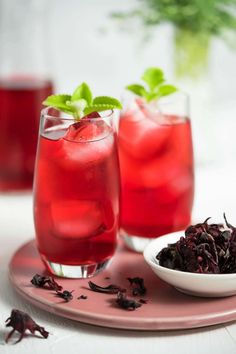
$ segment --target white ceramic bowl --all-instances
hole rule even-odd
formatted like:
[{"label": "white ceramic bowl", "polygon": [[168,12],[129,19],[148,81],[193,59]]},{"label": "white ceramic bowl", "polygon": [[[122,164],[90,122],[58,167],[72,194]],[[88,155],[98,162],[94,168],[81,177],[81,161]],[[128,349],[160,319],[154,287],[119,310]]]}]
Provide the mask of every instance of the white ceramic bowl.
[{"label": "white ceramic bowl", "polygon": [[155,239],[148,244],[144,251],[144,257],[146,261],[150,266],[156,275],[167,283],[173,286],[178,290],[186,294],[205,297],[222,297],[234,295],[236,294],[236,273],[228,274],[199,274],[174,270],[160,266],[156,256],[162,248],[166,247],[170,243],[175,243],[182,236],[184,236],[184,230],[179,232],[171,233]]}]

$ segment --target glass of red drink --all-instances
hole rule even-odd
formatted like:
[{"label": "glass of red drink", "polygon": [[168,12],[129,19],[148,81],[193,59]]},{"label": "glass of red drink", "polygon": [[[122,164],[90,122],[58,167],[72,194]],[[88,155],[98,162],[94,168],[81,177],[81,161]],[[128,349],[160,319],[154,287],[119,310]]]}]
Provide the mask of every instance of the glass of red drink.
[{"label": "glass of red drink", "polygon": [[19,0],[8,0],[6,1],[0,1],[0,51],[1,55],[0,66],[0,192],[16,191],[32,189],[33,181],[33,175],[36,151],[40,112],[42,108],[42,102],[47,96],[51,95],[53,90],[51,78],[52,77],[50,61],[51,57],[49,40],[50,36],[49,8],[47,0],[36,1],[32,0],[17,1]]},{"label": "glass of red drink", "polygon": [[127,246],[141,253],[150,239],[185,228],[190,223],[194,189],[194,178],[193,155],[191,131],[188,108],[188,97],[180,92],[164,98],[152,103],[147,103],[141,98],[135,98],[122,113],[120,118],[118,139],[121,176],[121,233]]},{"label": "glass of red drink", "polygon": [[19,190],[28,189],[32,188],[35,157],[36,153],[39,118],[43,100],[52,93],[53,90],[51,82],[43,79],[30,77],[21,77],[9,77],[4,79],[0,79],[0,191]]},{"label": "glass of red drink", "polygon": [[77,122],[73,118],[59,117],[60,113],[52,108],[47,108],[42,111],[35,170],[34,187],[34,215],[37,244],[39,252],[48,269],[58,276],[82,278],[90,277],[105,267],[115,252],[117,240],[119,202],[119,167],[116,135],[113,123],[113,111],[97,113],[93,113]]}]

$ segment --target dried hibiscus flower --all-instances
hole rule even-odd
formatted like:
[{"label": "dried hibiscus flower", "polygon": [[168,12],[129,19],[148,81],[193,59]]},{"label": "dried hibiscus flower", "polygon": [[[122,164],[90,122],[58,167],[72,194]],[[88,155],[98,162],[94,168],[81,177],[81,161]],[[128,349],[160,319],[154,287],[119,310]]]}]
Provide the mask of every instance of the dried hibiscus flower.
[{"label": "dried hibiscus flower", "polygon": [[123,289],[119,286],[112,284],[108,286],[104,287],[102,287],[90,281],[89,280],[88,284],[91,290],[95,292],[97,292],[109,294],[117,294],[119,292],[123,292],[127,290]]},{"label": "dried hibiscus flower", "polygon": [[132,292],[133,296],[140,296],[145,295],[146,291],[146,287],[145,287],[143,278],[137,277],[133,277],[135,278],[126,278],[129,280],[130,284],[133,288]]},{"label": "dried hibiscus flower", "polygon": [[53,277],[47,276],[42,276],[38,274],[36,274],[31,280],[31,282],[34,286],[44,288],[51,290],[59,291],[62,290],[62,286],[57,283]]},{"label": "dried hibiscus flower", "polygon": [[141,307],[141,303],[138,302],[132,299],[128,299],[125,293],[121,292],[118,292],[116,301],[119,306],[120,307],[127,310],[134,310],[138,308],[139,307]]},{"label": "dried hibiscus flower", "polygon": [[11,316],[5,321],[7,327],[13,327],[12,331],[8,334],[6,338],[6,342],[9,342],[8,341],[15,331],[19,331],[20,335],[19,339],[14,343],[17,343],[21,341],[25,334],[26,330],[28,330],[33,334],[37,331],[45,338],[47,338],[49,334],[45,329],[37,324],[36,323],[28,314],[22,311],[16,309],[12,309]]},{"label": "dried hibiscus flower", "polygon": [[71,301],[73,298],[72,292],[75,290],[70,291],[66,290],[62,291],[64,292],[57,291],[56,293],[56,297],[57,296],[63,299],[67,302]]},{"label": "dried hibiscus flower", "polygon": [[142,304],[147,304],[148,302],[148,300],[144,299],[140,298],[142,299],[139,299],[139,302]]},{"label": "dried hibiscus flower", "polygon": [[181,237],[176,243],[170,244],[159,252],[156,257],[159,261],[159,265],[169,268],[187,272],[215,274],[224,273],[236,273],[236,228],[228,223],[224,213],[226,228],[221,224],[208,224],[209,217],[202,223],[189,226],[185,231],[185,237]]},{"label": "dried hibiscus flower", "polygon": [[78,300],[83,299],[81,300],[86,300],[87,298],[87,296],[82,294],[83,295],[81,295],[78,297],[77,298]]}]

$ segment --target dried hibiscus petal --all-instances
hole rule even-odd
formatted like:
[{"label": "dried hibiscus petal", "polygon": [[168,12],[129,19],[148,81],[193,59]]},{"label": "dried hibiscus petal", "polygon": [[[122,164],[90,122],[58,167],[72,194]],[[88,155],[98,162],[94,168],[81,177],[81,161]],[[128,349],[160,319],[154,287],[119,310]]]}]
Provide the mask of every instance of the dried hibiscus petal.
[{"label": "dried hibiscus petal", "polygon": [[128,299],[125,293],[121,292],[118,292],[116,301],[119,306],[120,307],[127,310],[134,310],[140,307],[141,307],[141,303],[138,302],[132,299]]},{"label": "dried hibiscus petal", "polygon": [[6,338],[6,343],[10,339],[14,332],[14,331],[18,331],[20,333],[20,337],[19,338],[15,343],[17,343],[21,341],[25,334],[26,330],[28,330],[33,334],[37,331],[45,338],[47,338],[49,334],[45,329],[37,324],[36,323],[28,314],[22,311],[16,309],[12,309],[11,316],[5,321],[6,323],[6,327],[13,327],[12,331],[8,334]]},{"label": "dried hibiscus petal", "polygon": [[42,276],[38,274],[36,274],[31,280],[31,282],[34,286],[44,288],[51,290],[59,291],[62,290],[62,286],[57,283],[53,277],[47,276]]},{"label": "dried hibiscus petal", "polygon": [[147,304],[148,302],[148,300],[144,299],[140,298],[142,299],[139,299],[139,302],[142,304]]},{"label": "dried hibiscus petal", "polygon": [[102,287],[100,286],[90,281],[89,280],[88,284],[91,290],[95,292],[97,292],[109,294],[117,294],[119,292],[123,292],[127,290],[123,289],[119,286],[112,284],[108,285],[110,286]]},{"label": "dried hibiscus petal", "polygon": [[73,298],[72,292],[75,290],[70,291],[66,290],[62,291],[64,292],[57,291],[56,296],[57,296],[63,299],[67,302],[71,301]]},{"label": "dried hibiscus petal", "polygon": [[81,295],[78,297],[77,298],[79,301],[81,299],[86,300],[87,298],[87,296],[82,294],[83,295]]},{"label": "dried hibiscus petal", "polygon": [[144,279],[139,277],[135,277],[133,278],[127,278],[129,281],[131,286],[133,286],[133,288],[132,292],[133,296],[140,296],[145,295],[146,291],[146,288],[144,284]]}]

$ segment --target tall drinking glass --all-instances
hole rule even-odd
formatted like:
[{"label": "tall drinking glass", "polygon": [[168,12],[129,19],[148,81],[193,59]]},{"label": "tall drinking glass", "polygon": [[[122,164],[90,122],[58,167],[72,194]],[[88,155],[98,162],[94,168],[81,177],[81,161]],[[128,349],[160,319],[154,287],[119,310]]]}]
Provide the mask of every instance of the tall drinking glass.
[{"label": "tall drinking glass", "polygon": [[48,1],[44,0],[0,0],[0,120],[0,191],[8,191],[29,189],[32,188],[34,164],[35,160],[40,112],[42,108],[41,102],[52,93],[53,89],[52,85],[50,67],[50,46],[48,42],[49,35],[48,10]]},{"label": "tall drinking glass", "polygon": [[188,98],[185,94],[178,93],[161,99],[156,104],[146,103],[139,98],[133,100],[123,112],[120,119],[118,139],[121,174],[121,233],[127,245],[132,249],[141,252],[152,238],[185,228],[189,224],[191,217],[191,211],[193,202],[194,184],[193,153]]},{"label": "tall drinking glass", "polygon": [[59,118],[59,112],[51,108],[47,108],[42,111],[35,170],[34,187],[34,215],[36,235],[38,249],[44,263],[51,272],[59,276],[82,278],[90,277],[105,267],[114,254],[116,248],[117,238],[119,203],[119,166],[116,135],[113,123],[113,111],[99,113],[101,117],[93,118],[83,118],[78,122],[65,116]]}]

